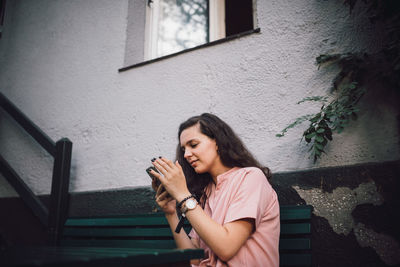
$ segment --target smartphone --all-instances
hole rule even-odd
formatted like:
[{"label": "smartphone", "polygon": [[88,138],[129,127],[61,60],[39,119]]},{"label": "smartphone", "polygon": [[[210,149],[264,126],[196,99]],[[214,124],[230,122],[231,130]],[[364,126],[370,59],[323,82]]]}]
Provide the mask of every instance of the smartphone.
[{"label": "smartphone", "polygon": [[151,169],[152,170],[156,172],[159,173],[159,171],[153,166],[149,167],[146,170],[147,173],[151,179],[155,181],[156,186],[157,186],[158,188],[161,183],[157,178],[150,173]]}]

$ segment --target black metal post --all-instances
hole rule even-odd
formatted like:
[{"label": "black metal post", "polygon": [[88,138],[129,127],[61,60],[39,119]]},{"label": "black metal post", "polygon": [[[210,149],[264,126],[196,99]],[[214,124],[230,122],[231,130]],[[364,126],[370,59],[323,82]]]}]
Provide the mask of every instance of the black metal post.
[{"label": "black metal post", "polygon": [[49,228],[50,242],[54,245],[58,245],[59,237],[61,233],[63,225],[67,217],[68,211],[69,195],[68,191],[69,191],[70,172],[72,148],[72,143],[68,138],[63,138],[56,142],[56,153],[54,163],[50,201],[49,218]]}]

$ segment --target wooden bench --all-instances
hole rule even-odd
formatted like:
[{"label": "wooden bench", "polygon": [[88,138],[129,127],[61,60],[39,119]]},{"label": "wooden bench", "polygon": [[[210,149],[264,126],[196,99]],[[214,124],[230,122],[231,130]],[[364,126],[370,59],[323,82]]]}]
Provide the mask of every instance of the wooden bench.
[{"label": "wooden bench", "polygon": [[302,205],[300,206],[281,206],[280,214],[281,226],[281,231],[279,248],[280,252],[280,266],[312,266],[311,249],[311,222],[312,206],[308,205]]},{"label": "wooden bench", "polygon": [[[59,266],[100,266],[104,265],[133,266],[188,266],[190,259],[203,258],[203,250],[199,249],[193,250],[181,250],[177,249],[167,222],[163,214],[150,214],[126,216],[90,218],[71,218],[66,221],[62,239],[59,247],[32,248],[10,252],[6,255],[5,260],[7,266],[51,266],[55,264]],[[281,266],[311,266],[311,251],[310,232],[311,206],[281,206],[281,225],[280,256]],[[188,233],[191,226],[187,224],[183,227]]]}]

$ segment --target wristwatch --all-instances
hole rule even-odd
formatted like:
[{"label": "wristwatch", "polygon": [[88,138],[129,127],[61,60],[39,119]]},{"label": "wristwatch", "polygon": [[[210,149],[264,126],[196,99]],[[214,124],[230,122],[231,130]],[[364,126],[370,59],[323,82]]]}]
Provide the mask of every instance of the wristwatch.
[{"label": "wristwatch", "polygon": [[182,204],[181,210],[182,214],[186,214],[187,211],[195,209],[198,203],[196,199],[193,197],[188,199],[187,199],[183,205]]}]

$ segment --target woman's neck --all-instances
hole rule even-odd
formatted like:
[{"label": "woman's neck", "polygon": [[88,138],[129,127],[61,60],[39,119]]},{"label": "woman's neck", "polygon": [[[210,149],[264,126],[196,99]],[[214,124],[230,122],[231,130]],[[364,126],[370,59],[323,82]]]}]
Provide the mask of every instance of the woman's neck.
[{"label": "woman's neck", "polygon": [[231,167],[227,167],[221,163],[217,165],[209,172],[212,178],[214,183],[217,184],[217,178],[219,175],[228,171],[233,168]]}]

